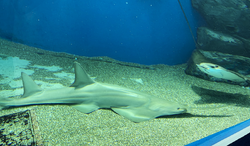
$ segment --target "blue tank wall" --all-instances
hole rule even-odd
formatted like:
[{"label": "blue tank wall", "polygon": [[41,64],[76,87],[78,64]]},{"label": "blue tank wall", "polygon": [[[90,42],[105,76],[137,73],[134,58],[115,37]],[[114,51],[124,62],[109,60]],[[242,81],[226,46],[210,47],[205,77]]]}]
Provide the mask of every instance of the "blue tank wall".
[{"label": "blue tank wall", "polygon": [[[86,56],[106,56],[123,61],[145,64],[165,64],[172,65],[184,63],[188,60],[192,52],[195,48],[195,45],[177,0],[44,0],[40,1],[22,0],[0,0],[0,36],[10,40],[49,50],[69,53]],[[196,28],[204,23],[201,19],[197,12],[193,10],[189,0],[181,0],[185,11],[195,34]]]}]

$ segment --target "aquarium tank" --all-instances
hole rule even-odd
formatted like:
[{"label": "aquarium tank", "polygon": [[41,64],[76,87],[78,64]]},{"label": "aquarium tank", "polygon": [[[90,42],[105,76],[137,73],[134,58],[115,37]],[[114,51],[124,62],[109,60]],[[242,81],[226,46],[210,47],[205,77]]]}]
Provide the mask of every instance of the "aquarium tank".
[{"label": "aquarium tank", "polygon": [[[242,123],[250,118],[250,75],[250,8],[250,2],[246,0],[83,0],[45,0],[41,1],[19,0],[0,0],[0,141],[0,145],[171,145],[175,146],[190,145],[201,145],[205,141],[207,145],[212,145],[221,140],[214,141],[207,141],[211,136],[226,135],[224,130],[235,125],[245,124],[244,128],[248,126],[248,122]],[[226,140],[216,145],[227,145],[233,142]]]}]

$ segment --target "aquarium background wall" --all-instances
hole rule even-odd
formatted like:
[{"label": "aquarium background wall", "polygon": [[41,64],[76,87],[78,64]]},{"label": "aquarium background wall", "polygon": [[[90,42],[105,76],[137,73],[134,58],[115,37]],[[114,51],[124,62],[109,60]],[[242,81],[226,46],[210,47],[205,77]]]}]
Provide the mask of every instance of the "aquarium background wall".
[{"label": "aquarium background wall", "polygon": [[[195,47],[195,44],[193,40],[189,29],[177,0],[73,0],[45,0],[41,1],[19,0],[0,0],[0,37],[16,42],[52,51],[63,52],[84,56],[107,56],[122,61],[132,62],[149,65],[154,64],[165,64],[172,65],[186,63]],[[195,36],[197,27],[204,25],[204,22],[197,12],[192,8],[190,0],[181,0],[184,9]]]}]

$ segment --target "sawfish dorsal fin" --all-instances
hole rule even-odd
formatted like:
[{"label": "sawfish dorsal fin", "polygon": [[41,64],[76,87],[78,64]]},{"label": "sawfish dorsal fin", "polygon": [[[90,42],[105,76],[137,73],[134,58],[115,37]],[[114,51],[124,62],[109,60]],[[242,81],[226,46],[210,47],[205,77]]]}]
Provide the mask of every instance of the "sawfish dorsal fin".
[{"label": "sawfish dorsal fin", "polygon": [[75,77],[75,81],[74,82],[70,87],[81,88],[87,85],[95,83],[88,75],[86,72],[78,62],[74,62]]},{"label": "sawfish dorsal fin", "polygon": [[30,96],[38,92],[40,92],[43,90],[32,80],[33,79],[26,74],[27,73],[22,72],[21,75],[23,84],[24,92],[23,96],[21,97],[24,98]]}]

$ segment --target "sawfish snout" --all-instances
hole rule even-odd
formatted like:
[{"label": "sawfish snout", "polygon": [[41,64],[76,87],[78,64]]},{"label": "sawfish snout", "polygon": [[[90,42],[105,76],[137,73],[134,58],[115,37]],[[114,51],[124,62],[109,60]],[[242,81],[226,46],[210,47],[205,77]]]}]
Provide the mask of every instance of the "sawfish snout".
[{"label": "sawfish snout", "polygon": [[187,111],[187,108],[177,108],[177,111],[180,111],[180,113],[187,113],[188,109]]}]

